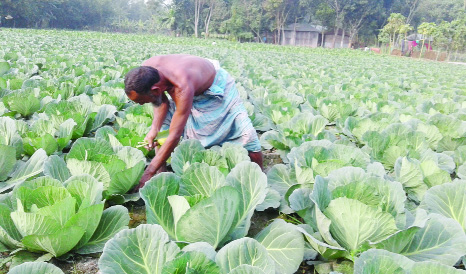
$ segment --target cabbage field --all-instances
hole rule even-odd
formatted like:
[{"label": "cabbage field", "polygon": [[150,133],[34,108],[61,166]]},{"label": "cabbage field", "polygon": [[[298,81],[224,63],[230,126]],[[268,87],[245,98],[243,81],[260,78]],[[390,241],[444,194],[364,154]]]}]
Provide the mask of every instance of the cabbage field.
[{"label": "cabbage field", "polygon": [[[279,46],[159,36],[42,30],[0,29],[0,273],[71,273],[57,267],[91,254],[98,262],[99,273],[157,274],[192,273],[252,274],[335,273],[465,273],[466,251],[466,66],[388,56],[355,50],[337,50]],[[138,105],[129,101],[124,92],[123,77],[130,70],[152,55],[186,53],[217,60],[236,80],[238,89],[260,138],[266,160],[265,173],[250,160],[245,149],[232,143],[206,149],[196,140],[182,140],[170,158],[170,171],[153,177],[137,195],[131,193],[154,153],[138,146],[149,130],[152,119],[152,104]],[[137,203],[144,204],[146,224],[130,225],[130,212]],[[257,230],[257,220],[266,216],[279,216],[269,220]]]}]

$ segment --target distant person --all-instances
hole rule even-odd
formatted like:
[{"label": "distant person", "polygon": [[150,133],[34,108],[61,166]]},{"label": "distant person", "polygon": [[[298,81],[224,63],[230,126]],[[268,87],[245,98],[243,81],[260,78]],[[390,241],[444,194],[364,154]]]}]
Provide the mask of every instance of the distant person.
[{"label": "distant person", "polygon": [[[169,127],[169,135],[165,142],[158,150],[155,157],[146,169],[135,191],[144,186],[145,182],[157,173],[165,170],[167,161],[182,136],[186,139],[198,139],[205,148],[229,142],[241,144],[248,151],[250,159],[262,168],[262,159],[261,146],[256,132],[249,117],[236,88],[234,79],[216,62],[190,55],[163,55],[153,57],[143,62],[141,66],[130,71],[125,78],[125,92],[130,99],[139,104],[152,103],[154,107],[154,116],[151,128],[145,139],[148,143],[147,149],[152,151],[156,146],[154,140],[162,127]],[[165,91],[170,95],[171,99],[166,96]]]}]

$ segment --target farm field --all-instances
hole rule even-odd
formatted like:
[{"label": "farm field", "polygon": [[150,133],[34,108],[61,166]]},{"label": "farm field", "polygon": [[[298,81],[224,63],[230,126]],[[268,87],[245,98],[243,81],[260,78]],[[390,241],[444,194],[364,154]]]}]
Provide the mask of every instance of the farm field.
[{"label": "farm field", "polygon": [[[243,44],[209,40],[88,32],[0,29],[0,253],[0,273],[72,273],[73,262],[91,256],[102,273],[363,273],[465,273],[466,245],[466,66],[380,55],[361,51],[316,49],[255,44]],[[123,77],[130,70],[152,55],[186,53],[217,60],[236,80],[238,89],[260,138],[265,158],[265,173],[249,160],[246,150],[231,144],[205,149],[195,140],[183,140],[171,156],[171,172],[156,176],[137,194],[130,194],[153,154],[137,146],[151,126],[152,105],[140,106],[129,101],[124,92]],[[75,273],[97,273],[74,269]]]}]

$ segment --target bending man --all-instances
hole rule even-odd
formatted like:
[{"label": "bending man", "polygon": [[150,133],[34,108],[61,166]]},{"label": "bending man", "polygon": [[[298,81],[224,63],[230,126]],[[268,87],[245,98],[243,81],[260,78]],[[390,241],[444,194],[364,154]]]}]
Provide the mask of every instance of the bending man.
[{"label": "bending man", "polygon": [[[151,58],[143,62],[142,66],[132,70],[125,76],[125,92],[131,100],[139,104],[152,103],[154,107],[154,116],[151,128],[145,139],[149,144],[146,148],[150,150],[156,147],[155,138],[164,125],[169,127],[169,136],[157,152],[154,158],[146,169],[136,190],[142,187],[155,174],[164,170],[167,160],[177,145],[182,135],[186,139],[198,139],[204,147],[220,145],[226,142],[239,143],[248,150],[250,159],[262,168],[262,158],[261,147],[255,130],[240,97],[232,77],[223,69],[206,59],[189,55],[164,55]],[[168,99],[165,91],[169,94],[172,100]]]}]

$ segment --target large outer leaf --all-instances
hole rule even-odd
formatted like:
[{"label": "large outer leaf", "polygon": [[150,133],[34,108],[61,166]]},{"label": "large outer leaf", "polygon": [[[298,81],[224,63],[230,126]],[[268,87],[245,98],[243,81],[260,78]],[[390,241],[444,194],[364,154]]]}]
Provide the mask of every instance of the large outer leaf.
[{"label": "large outer leaf", "polygon": [[235,220],[237,228],[233,227],[231,231],[233,238],[240,238],[246,235],[250,225],[250,219],[257,205],[263,202],[267,193],[267,178],[258,165],[254,163],[244,161],[237,165],[226,178],[227,184],[235,188],[241,196],[240,205],[239,209],[236,213],[236,218]]},{"label": "large outer leaf", "polygon": [[210,166],[213,166],[218,168],[218,170],[225,174],[228,174],[229,170],[229,169],[226,158],[221,155],[220,151],[219,151],[212,149],[208,149],[210,150],[205,150],[197,152],[192,160],[192,162],[206,163]]},{"label": "large outer leaf", "polygon": [[[330,226],[332,222],[329,218],[328,219],[317,206],[314,207],[315,211],[315,216],[317,229],[320,234],[320,235],[325,242],[329,244],[333,247],[341,248],[341,245],[335,240],[330,231]],[[342,250],[344,250],[343,247]]]},{"label": "large outer leaf", "polygon": [[64,160],[60,158],[61,157],[55,155],[51,155],[47,160],[44,165],[44,174],[58,180],[62,182],[66,181],[70,176],[71,178],[71,174]]},{"label": "large outer leaf", "polygon": [[401,183],[408,193],[412,193],[416,196],[418,200],[421,200],[425,192],[428,188],[423,181],[423,175],[421,170],[419,161],[405,157],[398,159],[395,164],[395,171],[396,179]]},{"label": "large outer leaf", "polygon": [[215,258],[217,253],[213,247],[209,244],[205,242],[197,242],[195,243],[189,244],[182,249],[183,252],[187,252],[192,251],[200,252],[206,255],[206,257],[210,259],[211,260],[215,261]]},{"label": "large outer leaf", "polygon": [[263,245],[267,250],[270,256],[275,262],[276,273],[291,274],[296,272],[303,260],[304,252],[304,242],[302,234],[298,231],[294,225],[287,223],[283,220],[278,219],[273,222],[258,234],[255,239]]},{"label": "large outer leaf", "polygon": [[427,160],[423,162],[422,162],[420,166],[424,176],[424,181],[425,183],[429,188],[434,186],[443,184],[444,183],[451,182],[451,178],[450,174],[446,171],[440,168],[436,161],[432,160]]},{"label": "large outer leaf", "polygon": [[171,165],[176,174],[180,175],[183,174],[183,169],[186,163],[190,163],[194,156],[198,151],[204,150],[204,148],[198,140],[191,139],[189,140],[185,140],[180,143],[174,151],[172,155]]},{"label": "large outer leaf", "polygon": [[180,195],[191,196],[198,194],[208,197],[212,195],[215,190],[225,185],[226,183],[224,175],[215,167],[209,165],[205,163],[194,163],[184,172],[182,176],[183,182],[180,187]]},{"label": "large outer leaf", "polygon": [[331,221],[330,230],[334,238],[344,247],[350,251],[357,251],[362,245],[368,241],[376,242],[385,239],[397,231],[394,218],[389,214],[368,206],[356,200],[349,199],[342,197],[331,201],[324,213]]},{"label": "large outer leaf", "polygon": [[74,120],[70,118],[61,124],[60,125],[56,133],[57,135],[58,150],[60,151],[67,146],[72,137],[72,134],[74,129],[77,124]]},{"label": "large outer leaf", "polygon": [[92,176],[100,182],[102,182],[105,188],[109,186],[111,181],[110,175],[102,163],[98,162],[94,162],[74,159],[68,159],[67,162],[67,166],[73,176],[79,175],[88,174]]},{"label": "large outer leaf", "polygon": [[177,240],[192,242],[198,242],[202,241],[210,244],[215,248],[219,245],[235,223],[235,217],[240,201],[240,197],[238,193],[234,188],[226,186],[219,189],[210,197],[201,201],[192,207],[181,217],[176,226],[176,232]]},{"label": "large outer leaf", "polygon": [[220,266],[224,273],[228,273],[237,267],[243,265],[249,265],[257,267],[267,274],[272,274],[276,273],[275,270],[274,261],[269,256],[265,247],[255,240],[250,238],[245,237],[231,242],[222,248],[218,253],[216,257],[216,263]]},{"label": "large outer leaf", "polygon": [[12,187],[17,184],[24,182],[28,178],[35,176],[42,172],[44,168],[44,164],[48,157],[46,153],[43,149],[38,149],[32,156],[24,165],[17,169],[11,174],[11,179],[6,182],[6,186],[2,187],[0,186],[0,193]]},{"label": "large outer leaf", "polygon": [[130,218],[128,213],[128,209],[122,206],[118,205],[117,206],[113,206],[104,210],[98,226],[91,238],[89,240],[84,246],[77,250],[77,253],[84,254],[102,252],[104,248],[105,243],[109,240],[118,232],[129,227],[126,226],[129,224]]},{"label": "large outer leaf", "polygon": [[269,188],[267,188],[267,191],[266,196],[263,202],[256,206],[255,210],[258,211],[263,211],[267,209],[268,208],[276,208],[280,207],[281,203],[281,199],[280,194],[279,192],[273,189]]},{"label": "large outer leaf", "polygon": [[60,269],[52,264],[47,263],[43,262],[27,262],[20,265],[14,267],[7,273],[12,274],[65,274]]},{"label": "large outer leaf", "polygon": [[99,223],[102,216],[104,205],[102,202],[101,204],[97,204],[90,206],[86,208],[81,208],[78,213],[77,213],[64,225],[67,227],[79,227],[83,228],[85,232],[79,242],[76,246],[76,248],[79,248],[87,243],[94,233]]},{"label": "large outer leaf", "polygon": [[427,191],[422,202],[421,206],[431,213],[436,213],[444,216],[450,218],[455,219],[461,226],[466,233],[466,181],[459,181],[459,180],[452,183],[448,183],[438,186],[433,187]]},{"label": "large outer leaf", "polygon": [[21,139],[21,137],[18,132],[17,126],[15,120],[9,117],[0,117],[0,131],[2,135],[0,139],[0,143],[4,145],[14,145],[14,143],[18,140],[16,139]]},{"label": "large outer leaf", "polygon": [[58,150],[58,145],[56,139],[50,134],[47,133],[43,135],[36,137],[25,137],[23,140],[23,146],[24,150],[27,155],[32,155],[37,149],[41,148],[45,150],[47,154],[47,155],[51,155],[53,153]]},{"label": "large outer leaf", "polygon": [[200,252],[186,252],[180,256],[164,265],[163,270],[163,274],[180,274],[199,273],[220,274],[221,272],[219,266],[217,266],[215,262],[207,258],[206,255]]},{"label": "large outer leaf", "polygon": [[0,144],[14,147],[16,150],[16,158],[20,158],[23,148],[23,142],[21,137],[17,129],[16,121],[9,117],[0,117]]},{"label": "large outer leaf", "polygon": [[[63,187],[63,186],[62,182],[58,180],[48,176],[42,176],[35,178],[36,179],[26,181],[19,185],[21,187],[26,187],[31,189],[32,190],[36,189],[40,187],[49,186],[51,186],[59,188]],[[14,188],[13,193],[16,192]]]},{"label": "large outer leaf", "polygon": [[401,274],[405,273],[408,274],[457,274],[466,273],[466,271],[432,261],[419,262],[415,262],[402,255],[386,251],[387,250],[371,249],[361,254],[360,257],[355,260],[354,269],[354,274],[373,274],[371,273],[390,274],[394,273]]},{"label": "large outer leaf", "polygon": [[404,206],[406,198],[406,195],[400,183],[391,181],[366,173],[363,169],[354,167],[346,167],[333,171],[329,179],[329,189],[331,189],[333,198],[342,197],[358,200],[370,206],[379,207],[383,211],[388,212],[394,216],[403,213],[405,209]]},{"label": "large outer leaf", "polygon": [[126,166],[126,168],[131,168],[135,166],[140,164],[140,162],[146,163],[146,159],[143,153],[138,149],[131,147],[125,146],[127,147],[119,147],[114,149],[118,158],[125,162]]},{"label": "large outer leaf", "polygon": [[101,202],[102,198],[103,184],[99,182],[93,177],[87,174],[81,175],[73,176],[64,182],[64,184],[69,193],[76,199],[78,209],[85,208],[90,206]]},{"label": "large outer leaf", "polygon": [[442,264],[435,262],[427,261],[425,262],[419,262],[414,264],[412,268],[410,273],[413,274],[440,274],[438,273],[445,274],[466,274],[466,271]]},{"label": "large outer leaf", "polygon": [[96,116],[95,116],[93,124],[91,128],[91,132],[97,129],[106,123],[110,120],[115,117],[115,112],[117,112],[117,110],[115,106],[111,105],[102,105],[99,109]]},{"label": "large outer leaf", "polygon": [[388,238],[378,243],[375,243],[374,246],[379,249],[382,249],[390,251],[398,254],[402,252],[410,243],[414,237],[417,232],[422,228],[417,226],[412,226],[404,230],[400,231],[399,231]]},{"label": "large outer leaf", "polygon": [[73,159],[91,161],[105,162],[105,156],[113,155],[114,153],[112,146],[106,141],[102,139],[79,138],[73,145],[67,156],[66,160]]},{"label": "large outer leaf", "polygon": [[0,62],[0,76],[4,75],[5,74],[9,71],[11,67],[9,63],[5,61],[1,61],[3,62]]},{"label": "large outer leaf", "polygon": [[50,217],[41,215],[36,213],[29,213],[18,211],[11,213],[12,219],[16,227],[22,236],[35,235],[41,235],[52,234],[58,232],[61,228],[60,224],[57,221]]},{"label": "large outer leaf", "polygon": [[111,181],[109,186],[106,190],[107,195],[118,194],[125,194],[136,185],[137,185],[144,171],[145,164],[142,160],[134,166],[128,169],[114,173],[111,177]]},{"label": "large outer leaf", "polygon": [[0,144],[0,181],[3,181],[8,178],[8,176],[11,172],[13,169],[14,165],[16,162],[16,151],[14,147]]},{"label": "large outer leaf", "polygon": [[331,172],[330,173],[328,177],[328,188],[331,192],[332,191],[337,187],[346,185],[352,182],[363,181],[367,175],[363,168],[357,167],[344,167],[339,169],[338,169]]},{"label": "large outer leaf", "polygon": [[248,155],[248,151],[241,145],[240,144],[228,143],[224,143],[221,150],[222,154],[226,159],[228,166],[230,170],[234,168],[236,166],[243,161],[250,161],[250,159]]},{"label": "large outer leaf", "polygon": [[10,250],[14,250],[20,247],[22,247],[22,244],[18,241],[14,239],[1,227],[0,228],[0,244],[2,252],[4,252]]},{"label": "large outer leaf", "polygon": [[33,190],[26,200],[22,200],[23,204],[27,209],[33,204],[40,208],[53,205],[58,202],[66,198],[72,196],[68,192],[65,187],[58,187],[47,185],[49,186],[40,186]]},{"label": "large outer leaf", "polygon": [[190,209],[190,205],[187,200],[184,196],[174,195],[167,197],[172,208],[174,220],[175,228],[175,232],[176,230],[176,226],[179,220],[186,212],[186,211]]},{"label": "large outer leaf", "polygon": [[267,181],[269,186],[273,189],[279,192],[282,197],[284,197],[289,188],[297,182],[292,181],[290,177],[289,170],[287,166],[282,164],[278,164],[276,165],[275,165],[268,171],[267,176]]},{"label": "large outer leaf", "polygon": [[[20,233],[17,229],[10,215],[11,215],[11,210],[6,206],[2,204],[0,204],[0,227],[3,228],[7,235],[17,241],[20,241],[22,237]],[[0,242],[2,242],[2,237],[0,237]],[[6,244],[8,243],[3,243]]]},{"label": "large outer leaf", "polygon": [[261,268],[254,266],[247,265],[243,264],[243,265],[238,266],[229,272],[229,274],[265,274],[265,273]]},{"label": "large outer leaf", "polygon": [[149,225],[143,224],[134,229],[126,229],[120,232],[105,245],[103,253],[99,261],[99,268],[102,274],[158,274],[162,273],[163,265],[167,262],[173,260],[180,251],[178,247],[174,242],[170,242],[167,234],[160,225]]},{"label": "large outer leaf", "polygon": [[288,214],[293,213],[293,210],[290,208],[285,200],[285,195],[290,187],[298,183],[297,181],[292,179],[290,173],[290,169],[285,165],[281,164],[277,164],[272,167],[267,174],[267,178],[268,186],[276,191],[280,194],[280,211]]},{"label": "large outer leaf", "polygon": [[[19,91],[14,91],[3,98],[3,101],[8,108],[12,111],[16,111],[23,116],[29,116],[34,113],[40,109],[40,101],[35,95],[33,91],[27,90],[17,90]],[[10,84],[11,86],[11,81]]]},{"label": "large outer leaf", "polygon": [[53,218],[55,220],[63,227],[68,220],[75,214],[76,208],[76,202],[75,198],[71,197],[66,197],[68,198],[63,199],[49,206],[41,207],[36,213]]},{"label": "large outer leaf", "polygon": [[22,241],[25,247],[33,251],[41,251],[48,252],[57,257],[58,257],[68,252],[74,248],[84,234],[85,233],[84,229],[78,226],[69,227],[61,228],[58,232],[51,234],[43,235],[37,234],[24,237]]},{"label": "large outer leaf", "polygon": [[463,230],[457,221],[437,214],[430,214],[425,226],[413,233],[403,235],[403,237],[412,237],[409,239],[403,240],[404,244],[409,243],[400,250],[397,244],[389,244],[393,241],[400,241],[399,237],[389,238],[376,245],[382,247],[392,252],[396,252],[405,256],[415,261],[421,261],[430,260],[439,262],[448,265],[454,265],[466,252],[466,236]]},{"label": "large outer leaf", "polygon": [[329,259],[336,259],[340,258],[349,257],[349,253],[343,248],[338,246],[335,246],[325,243],[322,237],[319,232],[314,233],[312,229],[309,225],[298,225],[296,229],[302,233],[307,240],[310,246],[317,252],[321,254],[324,258]]},{"label": "large outer leaf", "polygon": [[332,198],[332,194],[329,189],[328,184],[328,183],[325,179],[318,175],[319,176],[316,176],[314,187],[312,193],[310,194],[310,198],[320,210],[321,211],[323,211],[329,204]]},{"label": "large outer leaf", "polygon": [[173,214],[172,209],[167,198],[169,196],[178,194],[181,179],[176,175],[172,173],[161,173],[149,180],[140,191],[141,197],[145,201],[147,216],[147,223],[152,224],[160,224],[166,232],[173,238],[176,238]]},{"label": "large outer leaf", "polygon": [[397,274],[410,274],[409,269],[414,265],[413,261],[405,257],[405,256],[394,253],[389,252],[385,250],[372,249],[362,253],[355,261],[354,268],[354,274]]}]

